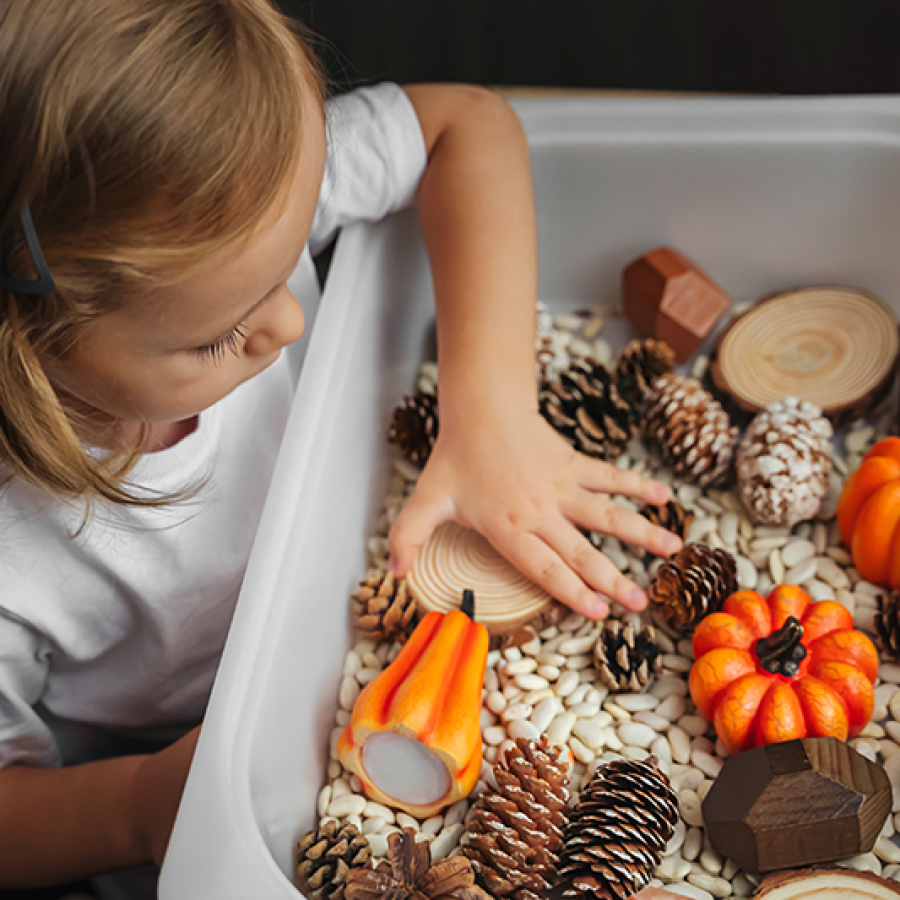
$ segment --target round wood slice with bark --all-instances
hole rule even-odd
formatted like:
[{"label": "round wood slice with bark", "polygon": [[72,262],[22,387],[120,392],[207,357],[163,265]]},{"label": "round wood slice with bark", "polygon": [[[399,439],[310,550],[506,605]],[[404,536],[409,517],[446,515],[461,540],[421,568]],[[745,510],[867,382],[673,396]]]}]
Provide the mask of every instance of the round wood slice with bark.
[{"label": "round wood slice with bark", "polygon": [[717,342],[710,359],[710,377],[717,393],[736,407],[752,414],[789,395],[817,405],[834,422],[841,425],[863,416],[889,392],[896,369],[900,344],[896,314],[882,298],[857,288],[832,285],[799,288],[769,296],[729,324]]},{"label": "round wood slice with bark", "polygon": [[872,873],[841,868],[814,868],[779,872],[766,877],[754,895],[754,900],[848,900],[896,900],[900,895],[900,884],[893,880],[883,878]]}]

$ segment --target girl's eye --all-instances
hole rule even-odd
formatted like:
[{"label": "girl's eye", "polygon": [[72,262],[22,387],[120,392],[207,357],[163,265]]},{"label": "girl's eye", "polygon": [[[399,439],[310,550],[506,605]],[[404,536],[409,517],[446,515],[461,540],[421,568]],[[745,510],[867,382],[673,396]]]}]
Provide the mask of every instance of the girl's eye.
[{"label": "girl's eye", "polygon": [[200,359],[205,362],[209,361],[215,364],[221,363],[227,350],[239,356],[239,341],[247,336],[243,325],[238,325],[228,334],[214,343],[199,347],[195,351]]}]

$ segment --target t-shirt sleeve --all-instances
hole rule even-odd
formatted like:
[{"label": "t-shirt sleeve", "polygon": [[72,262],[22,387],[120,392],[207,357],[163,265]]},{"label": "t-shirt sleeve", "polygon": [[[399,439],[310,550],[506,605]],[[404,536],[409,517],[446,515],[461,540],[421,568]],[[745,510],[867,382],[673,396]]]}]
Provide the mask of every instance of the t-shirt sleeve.
[{"label": "t-shirt sleeve", "polygon": [[380,220],[390,213],[412,205],[419,182],[427,163],[425,143],[416,113],[406,93],[397,84],[385,83],[373,87],[363,88],[330,100],[326,105],[327,155],[321,191],[309,243],[313,254],[328,244],[342,226],[355,222]]},{"label": "t-shirt sleeve", "polygon": [[16,763],[44,766],[54,766],[60,763],[58,749],[52,733],[33,708],[43,692],[49,667],[49,653],[44,639],[30,627],[0,610],[0,768]]}]

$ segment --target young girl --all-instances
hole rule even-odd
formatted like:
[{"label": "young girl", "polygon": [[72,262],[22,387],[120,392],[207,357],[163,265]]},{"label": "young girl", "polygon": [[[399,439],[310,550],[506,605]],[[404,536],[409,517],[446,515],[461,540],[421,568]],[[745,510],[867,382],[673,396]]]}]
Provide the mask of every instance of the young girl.
[{"label": "young girl", "polygon": [[527,147],[517,119],[504,103],[485,91],[453,86],[378,86],[324,104],[321,74],[306,42],[263,0],[0,0],[0,457],[6,478],[0,515],[0,888],[49,884],[154,862],[163,858],[279,444],[296,377],[304,311],[317,297],[310,256],[349,221],[376,220],[416,200],[436,284],[442,432],[416,492],[391,533],[393,567],[402,575],[434,525],[450,516],[483,532],[510,560],[571,607],[595,618],[607,613],[606,596],[639,610],[645,596],[583,538],[576,525],[611,533],[664,555],[678,548],[678,539],[605,499],[612,491],[662,503],[666,488],[576,454],[538,416],[534,384],[535,228]]}]

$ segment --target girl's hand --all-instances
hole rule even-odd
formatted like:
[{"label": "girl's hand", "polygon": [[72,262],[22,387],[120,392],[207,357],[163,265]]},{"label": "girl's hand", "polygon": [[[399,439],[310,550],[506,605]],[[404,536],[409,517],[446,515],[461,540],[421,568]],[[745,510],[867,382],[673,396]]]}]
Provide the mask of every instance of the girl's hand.
[{"label": "girl's hand", "polygon": [[157,866],[161,866],[167,849],[201,728],[198,726],[176,742],[162,750],[144,757],[137,769],[132,785],[132,801],[139,842]]},{"label": "girl's hand", "polygon": [[624,494],[645,502],[662,504],[670,497],[666,486],[575,452],[535,410],[495,410],[484,422],[472,421],[463,428],[442,428],[430,458],[407,505],[395,521],[390,534],[392,568],[399,575],[407,574],[419,548],[438,524],[451,518],[482,533],[503,556],[557,599],[592,619],[608,614],[608,597],[636,611],[647,605],[646,594],[614,566],[575,526],[609,534],[665,557],[682,546],[678,537],[608,499],[607,494]]}]

